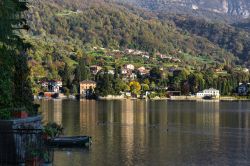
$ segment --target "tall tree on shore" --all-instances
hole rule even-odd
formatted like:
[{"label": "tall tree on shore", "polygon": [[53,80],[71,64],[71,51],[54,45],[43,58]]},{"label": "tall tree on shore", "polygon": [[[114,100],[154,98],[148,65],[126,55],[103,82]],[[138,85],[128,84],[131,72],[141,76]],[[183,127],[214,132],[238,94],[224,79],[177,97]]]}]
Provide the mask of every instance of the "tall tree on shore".
[{"label": "tall tree on shore", "polygon": [[90,75],[91,76],[89,68],[87,58],[85,57],[81,57],[83,58],[80,58],[78,67],[79,77],[79,81],[87,80],[90,79]]},{"label": "tall tree on shore", "polygon": [[4,108],[15,107],[26,107],[29,111],[33,111],[33,101],[32,90],[30,85],[29,74],[29,69],[27,63],[27,57],[26,50],[31,46],[25,42],[19,35],[19,30],[24,29],[28,30],[29,28],[26,24],[26,20],[22,18],[22,13],[28,9],[26,1],[10,0],[2,0],[0,3],[0,58],[0,94],[0,107]]},{"label": "tall tree on shore", "polygon": [[71,89],[71,72],[69,67],[67,63],[66,63],[63,71],[62,76],[63,85],[67,87],[69,89]]},{"label": "tall tree on shore", "polygon": [[115,93],[115,89],[114,89],[112,81],[114,80],[114,79],[113,75],[109,74],[107,69],[104,69],[103,73],[101,73],[97,74],[96,78],[97,84],[96,89],[96,93],[98,96],[102,96],[113,95]]}]

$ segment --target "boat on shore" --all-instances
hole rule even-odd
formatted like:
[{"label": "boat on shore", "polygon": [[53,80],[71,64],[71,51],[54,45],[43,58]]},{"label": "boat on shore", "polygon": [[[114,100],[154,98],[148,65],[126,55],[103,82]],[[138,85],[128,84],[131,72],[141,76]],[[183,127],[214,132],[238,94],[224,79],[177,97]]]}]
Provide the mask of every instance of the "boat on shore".
[{"label": "boat on shore", "polygon": [[61,137],[51,138],[46,141],[46,143],[49,147],[64,148],[80,148],[89,147],[92,143],[92,138],[89,136],[74,136],[70,137]]}]

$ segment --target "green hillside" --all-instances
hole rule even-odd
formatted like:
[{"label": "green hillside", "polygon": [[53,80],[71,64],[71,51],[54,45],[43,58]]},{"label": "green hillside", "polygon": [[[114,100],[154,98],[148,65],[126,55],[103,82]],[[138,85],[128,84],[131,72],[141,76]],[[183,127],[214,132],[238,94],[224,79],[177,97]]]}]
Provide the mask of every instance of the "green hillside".
[{"label": "green hillside", "polygon": [[[30,63],[33,77],[40,78],[46,77],[51,78],[60,78],[60,74],[67,63],[72,71],[73,71],[81,56],[86,56],[90,59],[90,64],[102,64],[110,66],[117,61],[115,56],[110,58],[111,63],[107,62],[105,58],[109,53],[105,52],[103,58],[92,56],[93,47],[107,48],[111,50],[122,50],[130,48],[149,52],[150,56],[154,57],[157,52],[183,60],[179,66],[189,66],[193,68],[207,64],[213,66],[217,64],[233,64],[238,62],[234,55],[236,52],[218,44],[208,37],[199,33],[190,33],[186,30],[182,30],[169,19],[160,20],[152,14],[140,11],[136,12],[123,6],[107,2],[102,2],[96,1],[92,2],[76,0],[72,1],[50,0],[46,1],[34,2],[30,7],[29,13],[27,13],[27,17],[30,28],[30,32],[23,35],[27,41],[33,45],[33,49],[30,52]],[[119,63],[129,62],[134,63],[138,66],[143,65],[157,65],[168,66],[170,62],[157,61],[153,59],[149,61],[141,60],[137,58],[121,59],[118,58]]]},{"label": "green hillside", "polygon": [[[169,19],[172,19],[177,27],[179,27],[182,31],[186,31],[194,35],[198,35],[199,36],[207,39],[220,47],[225,49],[235,55],[240,60],[240,64],[244,64],[248,66],[249,66],[250,61],[249,57],[250,53],[250,34],[249,32],[239,28],[220,22],[210,22],[202,19],[198,19],[193,17],[188,17],[175,15],[175,16],[170,17],[165,21],[169,21]],[[160,17],[164,18],[163,16]]]}]

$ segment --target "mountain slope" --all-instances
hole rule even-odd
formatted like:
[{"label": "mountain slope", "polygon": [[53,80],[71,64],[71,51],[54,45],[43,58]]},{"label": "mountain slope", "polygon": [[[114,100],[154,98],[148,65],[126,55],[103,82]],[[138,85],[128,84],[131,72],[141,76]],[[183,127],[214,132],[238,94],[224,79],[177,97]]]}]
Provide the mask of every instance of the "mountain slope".
[{"label": "mountain slope", "polygon": [[[193,56],[207,56],[220,63],[223,63],[225,58],[232,62],[234,58],[230,53],[219,47],[208,40],[194,35],[186,34],[180,31],[167,21],[162,22],[154,18],[145,19],[137,15],[133,14],[123,7],[112,3],[101,2],[99,3],[84,3],[80,0],[68,1],[57,0],[57,1],[50,0],[48,1],[43,1],[33,4],[27,17],[31,28],[30,34],[25,34],[26,38],[39,47],[42,45],[47,45],[46,47],[34,50],[34,53],[37,57],[36,61],[42,61],[41,63],[46,69],[48,66],[46,56],[57,55],[58,59],[70,61],[69,58],[70,53],[85,48],[90,48],[96,46],[117,49],[133,48],[147,51],[153,53],[158,51],[167,54],[171,54],[171,52],[180,50]],[[48,45],[53,46],[50,50],[48,52]],[[44,41],[44,44],[40,43]]]},{"label": "mountain slope", "polygon": [[[197,16],[201,16],[214,19],[217,17],[219,17],[227,19],[246,18],[250,17],[250,2],[247,0],[156,0],[121,0],[124,2],[133,4],[143,8],[149,9],[153,11],[162,12],[174,13],[185,14],[189,13],[188,14]],[[121,2],[120,0],[118,1]]]},{"label": "mountain slope", "polygon": [[[232,53],[240,59],[242,64],[244,63],[248,65],[250,64],[250,34],[249,32],[239,28],[226,24],[222,22],[218,23],[219,22],[210,22],[203,19],[198,19],[193,17],[189,17],[177,15],[171,16],[167,15],[163,16],[158,16],[164,20],[169,21],[169,19],[173,20],[176,26],[180,28],[183,31],[187,31],[192,34],[194,34],[198,36],[203,37]],[[168,17],[167,19],[165,18]]]}]

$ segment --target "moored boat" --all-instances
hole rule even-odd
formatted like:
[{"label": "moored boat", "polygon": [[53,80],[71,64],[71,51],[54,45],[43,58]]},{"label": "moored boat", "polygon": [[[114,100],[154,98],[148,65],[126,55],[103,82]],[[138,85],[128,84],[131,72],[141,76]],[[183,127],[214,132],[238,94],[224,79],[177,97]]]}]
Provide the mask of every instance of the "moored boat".
[{"label": "moored boat", "polygon": [[212,100],[214,98],[211,96],[204,96],[203,99],[206,100]]},{"label": "moored boat", "polygon": [[89,147],[91,145],[92,141],[90,136],[75,136],[71,137],[61,137],[51,138],[46,141],[47,145],[51,147],[69,148],[78,148]]}]

